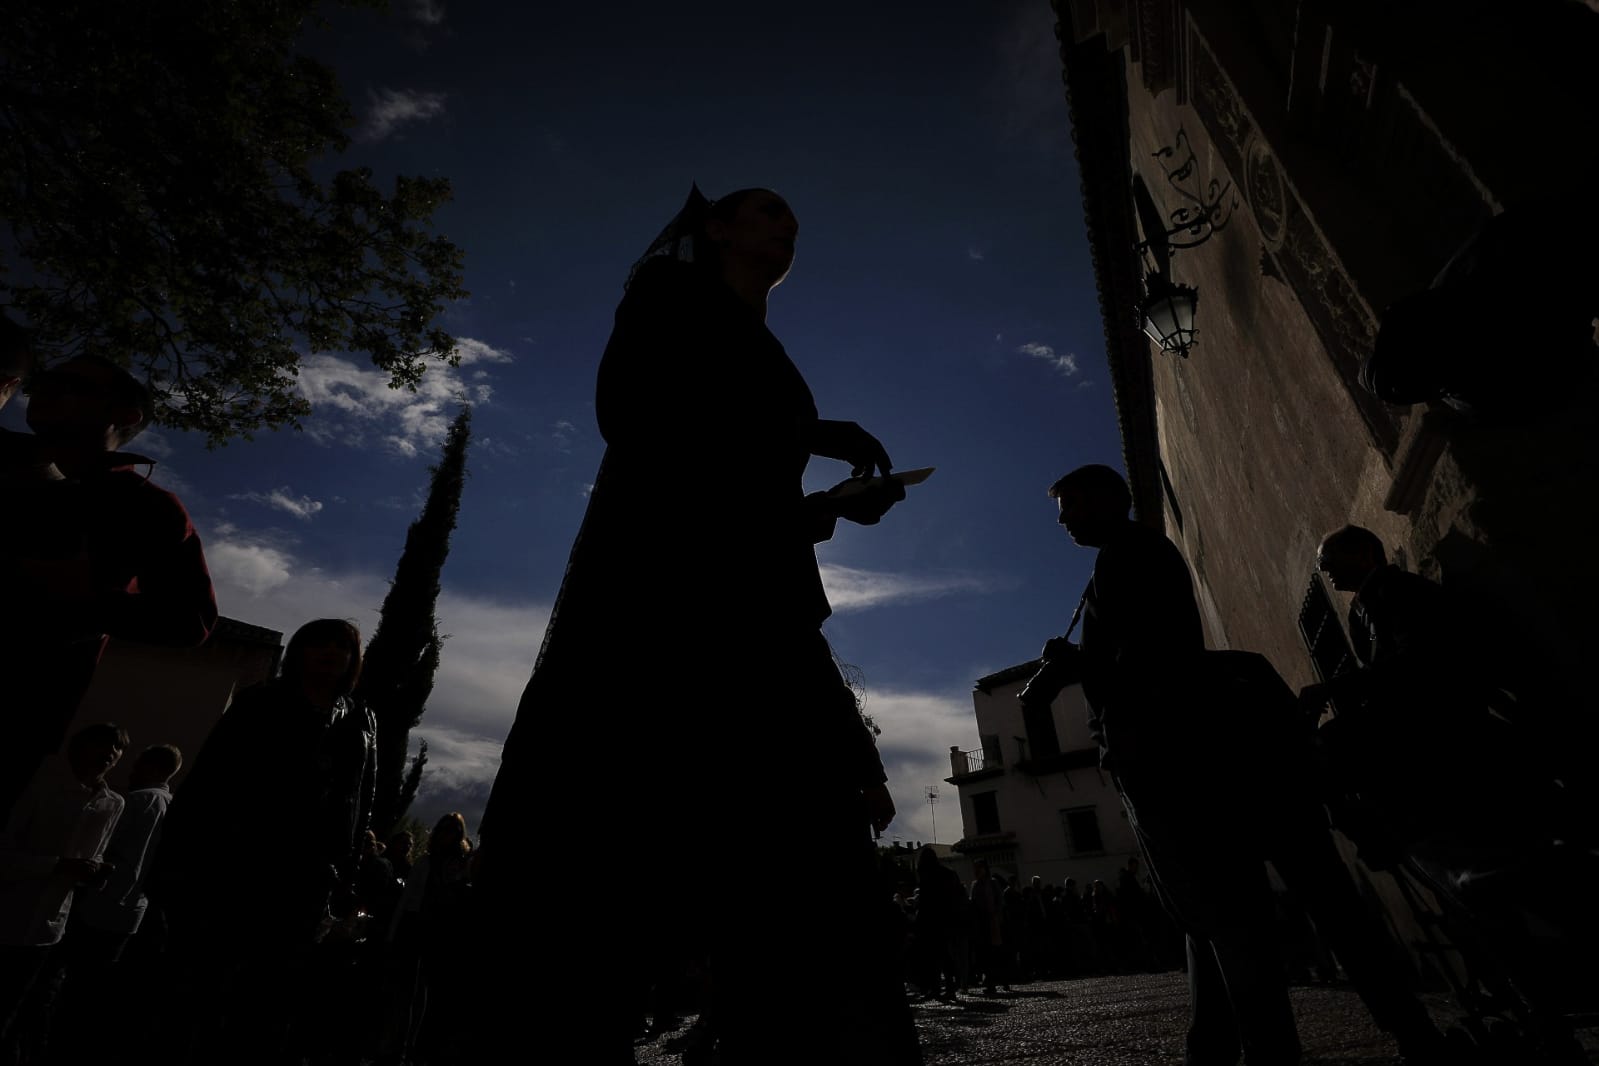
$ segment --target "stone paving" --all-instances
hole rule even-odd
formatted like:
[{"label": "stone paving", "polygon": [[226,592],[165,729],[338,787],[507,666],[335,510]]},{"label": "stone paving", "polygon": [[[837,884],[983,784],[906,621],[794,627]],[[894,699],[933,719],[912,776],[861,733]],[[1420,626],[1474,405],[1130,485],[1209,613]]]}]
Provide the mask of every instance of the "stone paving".
[{"label": "stone paving", "polygon": [[[929,1001],[914,1007],[927,1066],[985,1066],[1003,1063],[1024,1066],[1180,1066],[1183,1035],[1187,1019],[1187,985],[1181,972],[1031,983],[991,998],[963,995],[958,1006]],[[1373,1026],[1360,1001],[1348,985],[1294,987],[1292,997],[1305,1054],[1301,1066],[1397,1066],[1401,1062],[1390,1040]],[[677,1066],[679,1058],[652,1045],[637,1048],[640,1066]],[[1427,1001],[1442,1025],[1453,1016],[1449,1000],[1433,995]],[[1583,1043],[1594,1050],[1593,1033],[1587,1032]]]},{"label": "stone paving", "polygon": [[[935,1003],[917,1008],[927,1066],[963,1066],[996,1063],[1017,1063],[1029,1066],[1169,1066],[1179,1064],[1188,1014],[1186,979],[1181,973],[1084,979],[1017,986],[1013,993],[956,1007]],[[1389,1040],[1372,1026],[1359,1000],[1347,987],[1294,989],[1293,999],[1305,1052],[1305,1065],[1388,1066],[1399,1061]]]}]

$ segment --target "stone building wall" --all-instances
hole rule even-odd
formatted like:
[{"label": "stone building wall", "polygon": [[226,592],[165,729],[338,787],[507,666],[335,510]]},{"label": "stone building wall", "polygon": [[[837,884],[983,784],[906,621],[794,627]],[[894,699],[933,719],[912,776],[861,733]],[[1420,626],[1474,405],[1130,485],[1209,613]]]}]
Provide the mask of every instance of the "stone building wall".
[{"label": "stone building wall", "polygon": [[[1115,78],[1095,74],[1100,90],[1120,92],[1120,115],[1079,86],[1073,106],[1090,228],[1115,235],[1095,250],[1114,378],[1147,377],[1148,394],[1122,387],[1117,396],[1129,476],[1145,513],[1158,483],[1161,521],[1189,559],[1212,644],[1261,651],[1296,685],[1316,679],[1297,624],[1321,535],[1349,521],[1375,530],[1405,566],[1469,592],[1481,628],[1518,633],[1558,690],[1581,702],[1586,649],[1599,637],[1599,614],[1588,605],[1599,586],[1599,556],[1585,549],[1599,460],[1599,418],[1552,389],[1547,407],[1515,427],[1485,428],[1464,422],[1448,409],[1388,407],[1361,389],[1355,378],[1387,305],[1426,286],[1477,226],[1510,203],[1566,195],[1580,216],[1595,146],[1558,117],[1564,107],[1591,114],[1599,99],[1583,41],[1599,48],[1599,17],[1566,1],[1531,3],[1506,16],[1503,5],[1453,4],[1450,19],[1431,18],[1425,3],[1407,20],[1377,5],[1296,0],[1058,0],[1064,52],[1109,51]],[[1199,341],[1187,360],[1115,339],[1137,315],[1141,269],[1108,203],[1136,170],[1167,213],[1194,205],[1179,189],[1235,207],[1224,229],[1172,258],[1173,279],[1197,286]],[[1551,233],[1551,258],[1527,269],[1561,270],[1561,258],[1592,256]],[[1106,160],[1106,126],[1124,124],[1127,160]],[[1522,353],[1506,352],[1506,372],[1514,374]]]},{"label": "stone building wall", "polygon": [[[1567,0],[1399,4],[1313,0],[1056,0],[1067,90],[1127,471],[1139,520],[1162,525],[1189,560],[1211,645],[1263,652],[1294,687],[1318,679],[1298,621],[1308,593],[1328,596],[1341,624],[1349,603],[1314,577],[1315,550],[1323,534],[1348,522],[1374,530],[1400,564],[1463,593],[1474,625],[1536,700],[1542,727],[1573,750],[1591,750],[1599,731],[1599,704],[1586,680],[1591,647],[1599,646],[1599,554],[1590,549],[1599,473],[1599,425],[1588,386],[1575,392],[1554,381],[1512,424],[1476,425],[1445,405],[1392,408],[1361,389],[1356,376],[1389,304],[1427,287],[1474,230],[1493,215],[1531,203],[1569,204],[1570,224],[1549,226],[1548,249],[1527,271],[1592,270],[1585,221],[1599,144],[1568,116],[1598,114],[1599,13]],[[1198,342],[1187,359],[1160,352],[1137,332],[1142,291],[1130,186],[1136,171],[1167,213],[1193,205],[1177,188],[1234,208],[1225,226],[1203,243],[1172,255],[1173,280],[1198,287]],[[1391,923],[1414,940],[1407,910],[1388,879],[1363,870],[1344,843],[1357,879],[1386,903]],[[1535,300],[1480,308],[1484,317],[1548,314]],[[1504,375],[1534,374],[1537,351],[1505,351]]]}]

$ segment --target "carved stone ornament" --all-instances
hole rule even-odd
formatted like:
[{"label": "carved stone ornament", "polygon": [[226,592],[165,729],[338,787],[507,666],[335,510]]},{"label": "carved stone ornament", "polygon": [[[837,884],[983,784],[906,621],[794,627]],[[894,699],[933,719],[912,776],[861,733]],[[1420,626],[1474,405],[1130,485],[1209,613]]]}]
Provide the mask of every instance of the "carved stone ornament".
[{"label": "carved stone ornament", "polygon": [[1289,199],[1276,158],[1264,140],[1256,133],[1252,133],[1244,149],[1246,195],[1266,249],[1274,252],[1280,248],[1287,231]]},{"label": "carved stone ornament", "polygon": [[1358,384],[1360,361],[1371,349],[1376,330],[1375,317],[1313,219],[1255,123],[1239,93],[1190,17],[1186,23],[1189,36],[1191,103],[1228,171],[1244,175],[1250,207],[1276,266],[1310,318],[1377,445],[1390,457],[1399,439],[1395,414]]}]

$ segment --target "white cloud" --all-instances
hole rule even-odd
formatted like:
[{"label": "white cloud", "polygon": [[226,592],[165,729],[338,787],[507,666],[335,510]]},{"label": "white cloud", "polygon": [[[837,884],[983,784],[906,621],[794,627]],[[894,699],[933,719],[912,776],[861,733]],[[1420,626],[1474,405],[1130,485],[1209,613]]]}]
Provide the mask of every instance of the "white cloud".
[{"label": "white cloud", "polygon": [[461,337],[456,340],[456,352],[459,356],[460,365],[464,366],[482,363],[507,363],[513,361],[513,354],[508,350],[497,348],[485,342],[470,338]]},{"label": "white cloud", "polygon": [[469,337],[458,340],[461,368],[438,362],[430,364],[415,390],[390,387],[387,373],[327,354],[306,356],[301,362],[298,381],[300,392],[313,406],[313,416],[305,422],[306,433],[319,442],[357,444],[373,433],[397,454],[410,457],[441,444],[457,407],[462,403],[487,404],[493,396],[493,386],[485,380],[465,380],[461,367],[507,363],[512,357],[510,353]]},{"label": "white cloud", "polygon": [[554,423],[551,429],[551,436],[557,450],[563,453],[569,453],[571,449],[573,436],[577,433],[577,427],[572,421],[562,419]]},{"label": "white cloud", "polygon": [[962,592],[982,592],[989,587],[984,580],[970,575],[910,575],[871,571],[822,562],[820,569],[825,591],[834,610],[840,612],[865,609],[895,603],[925,600]]},{"label": "white cloud", "polygon": [[222,539],[208,544],[204,549],[208,566],[221,603],[223,588],[238,589],[253,598],[273,591],[289,583],[293,576],[291,572],[292,560],[285,552],[269,546],[236,539]]},{"label": "white cloud", "polygon": [[435,26],[443,22],[446,13],[444,7],[435,0],[409,0],[406,9],[406,14],[415,21],[430,26]]},{"label": "white cloud", "polygon": [[444,113],[444,94],[411,90],[385,89],[368,92],[369,102],[367,115],[356,134],[358,140],[369,143],[383,140],[406,123],[428,120]]},{"label": "white cloud", "polygon": [[175,448],[164,431],[156,428],[142,430],[135,439],[138,443],[128,445],[132,451],[158,459],[166,459],[174,454]]},{"label": "white cloud", "polygon": [[1030,342],[1017,347],[1017,352],[1045,361],[1066,376],[1075,375],[1079,369],[1077,358],[1074,353],[1059,353],[1051,346],[1035,342]]},{"label": "white cloud", "polygon": [[967,252],[969,259],[975,262],[983,262],[985,258],[984,252],[974,246],[968,248]]},{"label": "white cloud", "polygon": [[421,488],[417,488],[408,496],[392,495],[374,500],[372,505],[390,510],[419,512],[425,504],[426,496]]},{"label": "white cloud", "polygon": [[[429,740],[429,761],[417,810],[418,817],[460,809],[474,831],[498,765],[498,756],[538,650],[549,615],[548,606],[532,602],[503,601],[456,593],[446,587],[437,605],[440,632],[447,635],[425,717],[413,737]],[[389,576],[373,571],[332,572],[313,567],[235,527],[220,523],[206,548],[222,614],[282,632],[286,640],[304,622],[323,617],[346,618],[356,623],[366,640],[373,634]]]},{"label": "white cloud", "polygon": [[476,836],[500,761],[501,741],[436,725],[427,719],[412,732],[411,756],[415,755],[419,741],[428,743],[428,759],[416,800],[408,813],[430,826],[444,813],[460,812],[466,820],[469,832]]},{"label": "white cloud", "polygon": [[[971,697],[967,688],[948,692],[872,691],[868,680],[868,696],[865,709],[882,731],[877,742],[897,811],[896,818],[883,837],[885,842],[895,838],[905,841],[933,841],[935,816],[938,841],[949,843],[959,839],[962,831],[957,789],[943,782],[951,773],[949,748],[954,745],[966,750],[978,745],[977,727]],[[940,795],[935,814],[927,802],[924,789],[930,785],[939,787]]]},{"label": "white cloud", "polygon": [[251,502],[281,510],[303,521],[309,521],[324,508],[324,504],[304,494],[296,496],[288,486],[282,486],[265,493],[257,491],[228,495],[228,499]]}]

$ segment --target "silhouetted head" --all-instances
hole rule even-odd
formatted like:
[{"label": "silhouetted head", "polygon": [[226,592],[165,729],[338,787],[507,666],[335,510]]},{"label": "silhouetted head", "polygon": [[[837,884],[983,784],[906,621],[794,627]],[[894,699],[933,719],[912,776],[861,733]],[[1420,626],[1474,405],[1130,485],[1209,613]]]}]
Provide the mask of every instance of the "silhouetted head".
[{"label": "silhouetted head", "polygon": [[987,861],[983,859],[976,859],[973,863],[973,867],[974,877],[978,879],[987,878],[990,874],[989,867]]},{"label": "silhouetted head", "polygon": [[0,407],[4,406],[25,378],[29,376],[34,363],[34,353],[30,337],[22,327],[8,318],[0,315]]},{"label": "silhouetted head", "polygon": [[1064,889],[1067,894],[1075,896],[1078,892],[1078,884],[1074,878],[1069,877],[1064,880]]},{"label": "silhouetted head", "polygon": [[72,735],[67,744],[66,757],[75,777],[86,784],[100,782],[117,763],[130,742],[126,730],[113,723],[103,722],[87,725]]},{"label": "silhouetted head", "polygon": [[923,846],[918,853],[917,862],[917,874],[918,882],[924,883],[929,878],[935,876],[942,866],[934,849],[930,846]]},{"label": "silhouetted head", "polygon": [[1098,464],[1090,464],[1075,469],[1054,483],[1047,494],[1058,503],[1058,520],[1077,544],[1087,547],[1101,547],[1112,533],[1126,522],[1132,505],[1130,492],[1123,476],[1111,467]]},{"label": "silhouetted head", "polygon": [[149,423],[155,408],[150,390],[123,367],[98,356],[79,356],[59,365],[34,371],[28,379],[27,388],[30,397],[26,420],[33,433],[50,443],[79,450],[114,451],[134,439]]},{"label": "silhouetted head", "polygon": [[1353,525],[1347,525],[1325,536],[1318,550],[1317,569],[1327,576],[1334,588],[1339,591],[1356,592],[1373,572],[1386,564],[1386,553],[1381,539],[1367,528]]},{"label": "silhouetted head", "polygon": [[460,812],[453,812],[442,816],[436,823],[429,838],[428,855],[436,861],[445,858],[465,856],[470,850],[464,817]]},{"label": "silhouetted head", "polygon": [[414,838],[410,832],[402,830],[392,834],[386,843],[385,854],[392,859],[409,862],[414,845]]},{"label": "silhouetted head", "polygon": [[770,288],[780,283],[788,273],[795,256],[798,221],[786,202],[776,193],[764,188],[749,188],[732,192],[710,203],[695,238],[695,260],[725,277],[734,274],[752,277]]},{"label": "silhouetted head", "polygon": [[169,781],[182,766],[182,752],[173,744],[158,744],[146,748],[138,755],[130,773],[129,788],[135,790],[155,787]]},{"label": "silhouetted head", "polygon": [[361,639],[359,628],[345,619],[320,619],[305,624],[293,635],[284,654],[281,672],[283,679],[302,688],[310,688],[344,697],[354,690],[362,668]]}]

